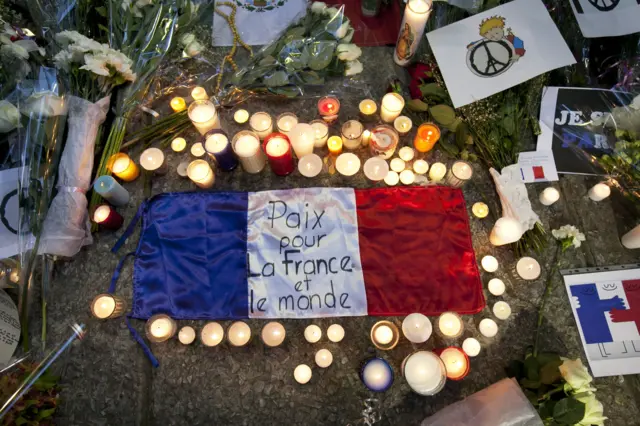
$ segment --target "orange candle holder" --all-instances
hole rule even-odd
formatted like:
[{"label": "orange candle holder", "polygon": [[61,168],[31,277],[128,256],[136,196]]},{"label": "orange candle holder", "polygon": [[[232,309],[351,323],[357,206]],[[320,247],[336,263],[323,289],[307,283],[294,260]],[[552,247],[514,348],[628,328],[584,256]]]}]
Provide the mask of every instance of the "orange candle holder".
[{"label": "orange candle holder", "polygon": [[439,140],[441,135],[440,129],[435,124],[431,123],[423,123],[418,129],[416,135],[414,139],[414,145],[416,150],[423,153],[429,152]]},{"label": "orange candle holder", "polygon": [[447,379],[458,381],[464,379],[468,374],[470,370],[470,364],[468,356],[461,348],[455,347],[447,347],[447,348],[436,350],[435,352],[442,360],[445,366]]},{"label": "orange candle holder", "polygon": [[139,177],[140,172],[139,168],[127,154],[120,152],[110,157],[107,164],[107,168],[117,177],[123,181],[129,182],[134,180]]}]

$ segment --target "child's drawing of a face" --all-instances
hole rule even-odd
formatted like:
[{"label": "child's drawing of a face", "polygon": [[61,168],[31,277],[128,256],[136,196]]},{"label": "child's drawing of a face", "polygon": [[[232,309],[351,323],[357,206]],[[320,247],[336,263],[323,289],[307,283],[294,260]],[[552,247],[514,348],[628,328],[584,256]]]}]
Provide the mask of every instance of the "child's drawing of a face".
[{"label": "child's drawing of a face", "polygon": [[618,285],[614,283],[609,283],[605,284],[601,284],[601,289],[605,291],[614,291],[618,289]]},{"label": "child's drawing of a face", "polygon": [[496,27],[491,29],[484,34],[484,37],[489,40],[496,41],[498,41],[504,38],[504,33],[503,29],[499,27]]}]

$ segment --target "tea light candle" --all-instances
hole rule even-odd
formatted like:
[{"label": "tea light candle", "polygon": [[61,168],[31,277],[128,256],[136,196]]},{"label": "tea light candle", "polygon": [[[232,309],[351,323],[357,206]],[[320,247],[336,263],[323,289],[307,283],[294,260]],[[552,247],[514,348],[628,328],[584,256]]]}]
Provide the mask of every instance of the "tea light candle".
[{"label": "tea light candle", "polygon": [[264,167],[266,163],[266,157],[260,147],[259,137],[253,132],[245,130],[235,135],[232,141],[232,148],[238,157],[243,169],[248,173],[259,173]]},{"label": "tea light candle", "polygon": [[109,158],[109,168],[114,175],[120,179],[127,182],[135,180],[139,175],[140,172],[137,166],[126,153],[118,153]]},{"label": "tea light candle", "polygon": [[195,101],[202,100],[208,100],[209,98],[208,94],[204,88],[200,86],[196,86],[191,92],[191,96]]},{"label": "tea light candle", "polygon": [[444,364],[440,357],[429,351],[417,351],[406,357],[402,364],[402,373],[410,388],[418,394],[428,396],[437,394],[444,386],[446,382],[446,369]]},{"label": "tea light candle", "polygon": [[557,189],[552,187],[547,187],[549,188],[544,189],[540,195],[539,198],[540,203],[546,206],[549,206],[553,204],[558,201],[560,197],[560,193]]},{"label": "tea light candle", "polygon": [[323,163],[321,158],[317,155],[312,153],[304,156],[299,160],[298,165],[298,169],[301,174],[306,177],[311,178],[316,176],[322,171]]},{"label": "tea light candle", "polygon": [[213,186],[215,179],[215,175],[212,169],[206,161],[197,159],[191,162],[187,168],[187,175],[198,187],[206,189],[206,188],[210,188]]},{"label": "tea light candle", "polygon": [[399,141],[399,136],[397,131],[393,128],[387,125],[380,125],[372,129],[370,141],[371,152],[373,156],[378,156],[386,160],[392,157],[395,151]]},{"label": "tea light candle", "polygon": [[186,147],[187,142],[184,138],[180,137],[174,139],[171,143],[171,147],[174,152],[182,152]]},{"label": "tea light candle", "polygon": [[393,93],[388,93],[382,98],[381,107],[380,113],[382,121],[389,123],[394,121],[400,114],[405,106],[405,102],[402,96],[397,93],[391,92]]},{"label": "tea light candle", "polygon": [[424,153],[431,151],[440,138],[441,133],[439,127],[432,123],[425,123],[420,125],[414,139],[414,146],[417,151]]},{"label": "tea light candle", "polygon": [[484,218],[488,216],[489,210],[488,205],[482,202],[477,202],[473,204],[472,208],[472,212],[475,217],[480,218]]},{"label": "tea light candle", "polygon": [[399,340],[399,330],[394,324],[389,321],[379,321],[372,327],[370,336],[372,342],[378,349],[385,350],[393,349],[397,344]]},{"label": "tea light candle", "polygon": [[482,335],[490,338],[496,335],[498,331],[498,327],[495,321],[486,317],[485,319],[481,320],[479,324],[479,330]]},{"label": "tea light candle", "polygon": [[360,114],[362,119],[368,121],[372,121],[374,117],[377,110],[377,106],[376,102],[371,99],[363,99],[359,104],[359,108]]},{"label": "tea light candle", "polygon": [[215,322],[208,322],[203,328],[200,335],[200,339],[203,344],[208,347],[214,347],[220,344],[224,337],[224,329],[219,323]]},{"label": "tea light candle", "polygon": [[177,167],[177,169],[176,169],[179,176],[183,178],[187,178],[188,176],[187,171],[189,163],[189,162],[184,161],[186,162],[181,162]]},{"label": "tea light candle", "polygon": [[463,341],[462,348],[465,353],[470,357],[474,357],[478,355],[480,353],[481,347],[481,346],[478,340],[474,338],[468,338]]},{"label": "tea light candle", "polygon": [[341,325],[337,324],[331,324],[327,330],[327,336],[330,341],[336,343],[342,341],[345,335],[345,331],[343,327]]},{"label": "tea light candle", "polygon": [[405,116],[398,116],[394,121],[394,127],[398,133],[402,136],[403,136],[407,135],[410,131],[412,127],[412,121],[409,117]]},{"label": "tea light candle", "polygon": [[264,139],[263,146],[272,170],[276,175],[285,176],[291,173],[295,167],[291,146],[289,139],[285,134],[279,133],[272,133]]},{"label": "tea light candle", "polygon": [[624,247],[628,249],[635,249],[640,248],[640,225],[638,225],[625,234],[621,238],[621,242]]},{"label": "tea light candle", "polygon": [[376,182],[384,179],[387,175],[389,171],[389,166],[386,161],[381,158],[377,157],[372,157],[367,160],[364,164],[363,170],[366,177],[370,180]]},{"label": "tea light candle", "polygon": [[95,180],[93,188],[97,193],[111,204],[115,206],[123,206],[128,203],[130,196],[128,191],[124,188],[111,176],[104,175]]},{"label": "tea light candle", "polygon": [[16,268],[12,269],[11,268],[9,275],[9,280],[13,283],[17,284],[20,280],[20,270]]},{"label": "tea light candle", "polygon": [[417,174],[421,175],[426,174],[429,169],[429,166],[427,161],[420,159],[414,161],[413,166],[413,171]]},{"label": "tea light candle", "polygon": [[591,200],[596,202],[601,201],[605,199],[610,196],[611,190],[609,186],[603,183],[598,183],[591,188],[588,192],[588,195]]},{"label": "tea light candle", "polygon": [[470,180],[473,174],[473,170],[470,164],[464,161],[456,161],[451,168],[447,176],[447,185],[454,187],[462,187],[466,182]]},{"label": "tea light candle", "polygon": [[450,339],[454,339],[460,336],[463,332],[464,328],[463,323],[461,317],[457,314],[453,312],[444,312],[438,319],[438,329],[441,335],[446,338]]},{"label": "tea light candle", "polygon": [[363,125],[359,122],[355,120],[349,120],[343,124],[341,131],[343,146],[347,149],[353,150],[359,148],[362,142],[362,134],[364,130]]},{"label": "tea light candle", "polygon": [[540,265],[534,258],[528,257],[523,257],[517,261],[516,268],[517,273],[522,279],[529,280],[535,280],[539,277],[541,273],[541,269]]},{"label": "tea light candle", "polygon": [[257,135],[261,141],[273,132],[273,121],[271,117],[268,113],[264,112],[255,112],[251,117],[249,121],[250,129]]},{"label": "tea light candle", "polygon": [[405,161],[399,158],[393,158],[390,163],[390,169],[397,173],[399,173],[406,169],[405,168],[406,165]]},{"label": "tea light candle", "polygon": [[339,155],[336,161],[336,170],[341,174],[345,176],[351,176],[355,174],[359,171],[361,162],[359,158],[355,154],[349,153],[344,153]]},{"label": "tea light candle", "polygon": [[328,139],[327,146],[330,154],[337,155],[341,154],[342,152],[342,141],[341,137],[336,136],[332,136]]},{"label": "tea light candle", "polygon": [[247,110],[243,109],[238,109],[234,114],[234,121],[239,124],[243,124],[247,122],[249,118],[249,114]]},{"label": "tea light candle", "polygon": [[338,117],[339,112],[340,108],[340,103],[338,99],[332,96],[326,96],[319,99],[317,106],[320,115],[325,122],[330,123],[334,122]]},{"label": "tea light candle", "polygon": [[240,347],[246,345],[249,341],[251,337],[251,330],[249,326],[244,322],[240,321],[235,321],[230,327],[228,331],[228,340],[231,345],[236,347]]},{"label": "tea light candle", "polygon": [[93,299],[91,306],[91,312],[93,316],[99,319],[109,319],[118,317],[123,315],[125,308],[125,304],[124,299],[110,294],[100,294]]},{"label": "tea light candle", "polygon": [[368,130],[364,130],[362,136],[362,146],[366,146],[365,147],[369,145],[371,136],[371,132]]},{"label": "tea light candle", "polygon": [[286,112],[279,115],[276,119],[276,128],[278,132],[287,135],[290,130],[298,123],[298,118],[294,113]]},{"label": "tea light candle", "polygon": [[490,255],[487,255],[482,258],[481,263],[482,268],[487,272],[492,273],[498,270],[499,265],[498,261],[495,257]]},{"label": "tea light candle", "polygon": [[494,304],[494,305],[492,310],[494,314],[498,319],[502,320],[506,320],[511,314],[511,309],[508,303],[507,303],[503,301],[499,301]]},{"label": "tea light candle", "polygon": [[412,161],[415,155],[415,151],[413,148],[405,146],[401,148],[398,152],[398,154],[399,158],[406,162]]},{"label": "tea light candle", "polygon": [[[395,63],[401,66],[407,66],[412,59],[419,45],[424,33],[425,27],[432,10],[432,0],[409,0],[407,3],[401,25],[397,44],[394,50],[394,59]],[[399,44],[404,42],[404,48]],[[412,39],[406,39],[409,35]],[[409,33],[405,35],[405,30]]]},{"label": "tea light candle", "polygon": [[306,340],[310,343],[314,343],[318,342],[321,338],[322,334],[322,332],[319,326],[313,324],[306,327],[304,332],[304,336]]},{"label": "tea light candle", "polygon": [[190,149],[191,154],[195,157],[203,157],[206,152],[204,146],[201,142],[197,142],[192,145]]},{"label": "tea light candle", "polygon": [[402,326],[403,335],[411,342],[416,343],[424,343],[429,339],[432,333],[432,325],[429,319],[425,315],[418,313],[409,314],[403,321]]},{"label": "tea light candle", "polygon": [[488,283],[488,289],[491,294],[495,296],[500,296],[505,293],[506,288],[504,282],[500,279],[496,278],[492,278]]},{"label": "tea light candle", "polygon": [[98,205],[95,210],[92,218],[95,223],[106,229],[116,230],[120,228],[123,224],[124,218],[118,213],[110,206],[106,204]]},{"label": "tea light candle", "polygon": [[315,141],[315,131],[310,124],[303,123],[299,123],[293,127],[289,134],[290,141],[297,158],[301,158],[304,156],[313,152]]},{"label": "tea light candle", "polygon": [[300,384],[305,384],[309,382],[312,376],[312,371],[309,366],[304,364],[300,364],[295,368],[294,373],[294,379]]},{"label": "tea light candle", "polygon": [[443,163],[437,162],[432,165],[431,166],[429,172],[429,179],[434,182],[438,182],[442,180],[445,176],[447,169],[446,167]]},{"label": "tea light candle", "polygon": [[387,361],[381,358],[370,358],[365,362],[360,372],[360,377],[363,383],[370,391],[377,392],[384,392],[390,388],[394,379],[393,370]]},{"label": "tea light candle", "polygon": [[404,170],[399,174],[399,178],[401,182],[405,185],[410,185],[414,183],[415,179],[415,174],[410,170]]},{"label": "tea light candle", "polygon": [[204,149],[217,164],[219,168],[226,171],[230,171],[237,167],[238,163],[226,133],[219,129],[215,129],[207,133],[205,137]]},{"label": "tea light candle", "polygon": [[323,147],[327,142],[329,131],[328,125],[324,121],[320,120],[315,120],[310,123],[315,133],[314,147],[319,148]]},{"label": "tea light candle", "polygon": [[220,121],[215,106],[208,100],[196,100],[189,106],[188,113],[189,118],[194,126],[202,136],[211,130],[220,128]]},{"label": "tea light candle", "polygon": [[330,366],[332,364],[333,358],[332,354],[329,350],[325,349],[320,349],[322,350],[317,351],[315,355],[315,361],[318,366],[322,368],[326,368]]},{"label": "tea light candle", "polygon": [[174,336],[177,330],[177,325],[175,321],[165,314],[155,314],[146,322],[146,335],[149,340],[154,343],[164,342]]},{"label": "tea light candle", "polygon": [[165,161],[165,157],[163,152],[157,148],[149,148],[142,152],[140,159],[140,164],[142,168],[150,172],[160,175],[166,174],[168,171],[168,165]]},{"label": "tea light candle", "polygon": [[512,243],[518,241],[524,233],[522,226],[519,221],[511,217],[502,217],[495,222],[489,237],[490,242],[495,246],[498,246]]},{"label": "tea light candle", "polygon": [[286,332],[284,327],[281,323],[274,321],[268,323],[264,326],[262,330],[261,335],[262,340],[266,346],[271,347],[276,347],[282,344],[286,336]]},{"label": "tea light candle", "polygon": [[397,172],[393,171],[389,171],[387,175],[384,179],[384,182],[389,186],[394,186],[398,184],[399,180],[399,176]]},{"label": "tea light candle", "polygon": [[178,338],[180,342],[184,345],[190,345],[194,341],[196,337],[196,333],[193,327],[187,326],[183,326],[180,330],[178,334]]},{"label": "tea light candle", "polygon": [[174,112],[180,112],[186,109],[186,103],[184,99],[185,98],[179,97],[173,97],[170,102],[170,106]]},{"label": "tea light candle", "polygon": [[453,380],[461,380],[469,373],[469,361],[467,355],[460,349],[456,347],[450,347],[443,350],[440,354],[440,356],[445,366],[447,378]]}]

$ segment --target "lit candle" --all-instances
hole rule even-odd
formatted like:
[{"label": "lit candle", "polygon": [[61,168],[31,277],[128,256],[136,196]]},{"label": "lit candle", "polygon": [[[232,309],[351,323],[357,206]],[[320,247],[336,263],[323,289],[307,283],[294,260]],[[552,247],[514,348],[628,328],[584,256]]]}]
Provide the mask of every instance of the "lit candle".
[{"label": "lit candle", "polygon": [[175,97],[171,99],[170,104],[170,105],[174,112],[178,112],[182,111],[187,108],[186,107],[186,103],[183,97]]},{"label": "lit candle", "polygon": [[409,117],[405,116],[398,116],[394,121],[394,127],[399,134],[399,135],[403,136],[407,135],[410,131],[412,127],[412,121]]},{"label": "lit candle", "polygon": [[196,337],[196,333],[193,327],[187,326],[183,326],[180,330],[178,334],[178,338],[180,342],[184,345],[189,345],[194,342],[194,341]]},{"label": "lit candle", "polygon": [[488,283],[488,289],[491,294],[495,296],[500,296],[505,293],[506,288],[504,282],[500,279],[496,278],[492,278]]},{"label": "lit candle", "polygon": [[384,179],[384,182],[389,186],[394,186],[398,184],[399,180],[399,176],[397,172],[393,171],[389,171],[387,175]]},{"label": "lit candle", "polygon": [[138,167],[131,159],[127,154],[123,153],[118,153],[110,157],[108,167],[115,176],[124,181],[133,181],[138,177],[140,172]]},{"label": "lit candle", "polygon": [[465,353],[470,357],[474,357],[478,355],[480,353],[481,347],[480,343],[477,339],[473,338],[468,338],[463,341],[462,348]]},{"label": "lit candle", "polygon": [[175,321],[165,314],[155,314],[146,322],[146,335],[149,340],[154,343],[164,342],[174,336],[177,330],[177,325]]},{"label": "lit candle", "polygon": [[413,166],[413,171],[417,174],[421,175],[426,174],[429,169],[429,165],[427,161],[420,159],[414,161]]},{"label": "lit candle", "polygon": [[511,217],[502,217],[495,222],[489,237],[490,242],[495,246],[506,245],[518,241],[524,233],[522,226],[519,221]]},{"label": "lit candle", "polygon": [[177,167],[177,172],[179,176],[183,178],[187,178],[188,176],[187,171],[189,163],[189,162],[184,161],[186,162],[181,162]]},{"label": "lit candle", "polygon": [[399,158],[393,158],[390,163],[390,168],[391,170],[397,172],[395,173],[400,173],[404,170],[405,170],[406,165],[405,161]]},{"label": "lit candle", "polygon": [[205,346],[212,347],[216,346],[221,343],[224,337],[224,330],[220,324],[216,322],[208,322],[204,327],[201,332],[200,337],[201,341]]},{"label": "lit candle", "polygon": [[380,113],[382,121],[389,123],[394,121],[400,114],[405,106],[405,102],[403,97],[397,93],[391,92],[393,93],[388,93],[382,98],[381,107]]},{"label": "lit candle", "polygon": [[429,172],[429,179],[434,182],[438,182],[442,180],[445,176],[447,169],[446,167],[443,163],[437,162],[432,165],[431,166]]},{"label": "lit candle", "polygon": [[306,327],[304,332],[304,336],[306,340],[310,343],[314,343],[318,342],[321,338],[322,334],[322,331],[319,326],[313,324]]},{"label": "lit candle", "polygon": [[204,146],[201,142],[197,142],[192,145],[190,149],[191,154],[195,157],[203,157],[206,152]]},{"label": "lit candle", "polygon": [[403,321],[402,326],[403,335],[411,342],[416,343],[423,343],[428,340],[432,333],[432,325],[429,319],[425,315],[418,313],[409,314]]},{"label": "lit candle", "polygon": [[373,130],[372,128],[370,142],[372,156],[378,156],[386,160],[392,157],[395,151],[399,141],[399,136],[396,130],[387,125],[378,125]]},{"label": "lit candle", "polygon": [[234,114],[234,121],[239,124],[243,124],[247,122],[249,118],[249,114],[247,110],[243,109],[238,109]]},{"label": "lit candle", "polygon": [[499,301],[494,304],[494,305],[492,310],[494,314],[498,319],[502,320],[506,320],[511,314],[511,308],[509,304],[503,301]]},{"label": "lit candle", "polygon": [[315,355],[315,361],[318,366],[322,368],[326,368],[330,366],[333,360],[333,358],[332,354],[329,350],[325,349],[320,349],[322,350],[317,351]]},{"label": "lit candle", "polygon": [[635,249],[640,248],[640,225],[638,225],[625,234],[621,238],[621,242],[624,247],[628,249]]},{"label": "lit candle", "polygon": [[588,192],[589,198],[593,201],[601,201],[605,199],[610,196],[611,190],[609,186],[603,183],[598,183],[591,188]]},{"label": "lit candle", "polygon": [[338,117],[339,112],[340,108],[340,103],[338,99],[334,97],[330,96],[326,96],[319,99],[317,106],[320,115],[325,122],[329,123],[333,123]]},{"label": "lit candle", "polygon": [[466,182],[470,180],[473,174],[473,170],[470,164],[464,161],[456,161],[450,169],[446,180],[448,185],[454,187],[462,187]]},{"label": "lit candle", "polygon": [[148,171],[160,175],[165,175],[168,171],[168,164],[164,161],[165,157],[163,153],[160,149],[156,148],[149,148],[142,152],[140,159],[140,164],[142,168]]},{"label": "lit candle", "polygon": [[559,200],[560,194],[558,190],[552,187],[548,187],[540,193],[539,199],[540,203],[546,206],[550,206]]},{"label": "lit candle", "polygon": [[472,207],[472,214],[478,218],[484,218],[488,216],[489,210],[488,205],[483,202],[475,202]]},{"label": "lit candle", "polygon": [[299,123],[291,129],[289,136],[290,141],[297,158],[301,158],[304,156],[313,152],[315,141],[315,131],[310,124],[303,123]]},{"label": "lit candle", "polygon": [[338,155],[343,152],[342,151],[342,140],[340,137],[336,136],[331,136],[328,140],[327,144],[329,152],[334,155]]},{"label": "lit candle", "polygon": [[12,283],[17,284],[20,280],[20,270],[16,268],[12,268],[9,274],[9,279]]},{"label": "lit candle", "polygon": [[220,121],[215,106],[208,100],[199,100],[194,102],[189,106],[188,115],[192,123],[202,136],[211,130],[220,128]]},{"label": "lit candle", "polygon": [[290,142],[288,137],[282,133],[272,133],[264,139],[263,146],[272,170],[276,175],[285,176],[289,174],[294,170],[295,166]]},{"label": "lit candle", "polygon": [[439,127],[432,123],[425,123],[420,125],[414,139],[414,146],[417,151],[424,153],[431,151],[440,138],[441,133]]},{"label": "lit candle", "polygon": [[319,148],[323,147],[327,142],[329,131],[328,125],[324,121],[320,120],[315,120],[310,123],[315,133],[314,147]]},{"label": "lit candle", "polygon": [[186,144],[187,144],[185,139],[181,137],[179,137],[172,140],[171,147],[174,152],[181,152],[186,148]]},{"label": "lit candle", "polygon": [[198,159],[191,162],[187,169],[187,175],[198,187],[206,189],[206,188],[210,188],[213,186],[215,179],[215,175],[212,169],[206,161]]},{"label": "lit candle", "polygon": [[266,324],[263,328],[261,333],[261,337],[263,342],[266,346],[272,347],[276,347],[282,344],[286,336],[286,332],[284,326],[278,322],[273,321]]},{"label": "lit candle", "polygon": [[249,326],[244,322],[240,321],[235,321],[230,327],[228,331],[228,337],[229,342],[232,346],[239,347],[246,345],[249,341],[251,337],[251,330]]},{"label": "lit candle", "polygon": [[344,153],[339,155],[336,161],[336,170],[341,174],[345,176],[351,176],[355,174],[359,171],[361,162],[359,158],[355,154],[349,153]]},{"label": "lit candle", "polygon": [[336,343],[342,341],[345,335],[345,331],[343,327],[341,325],[337,324],[331,324],[327,330],[327,336],[330,341]]},{"label": "lit candle", "polygon": [[373,119],[377,110],[377,106],[376,102],[370,99],[363,99],[359,104],[359,109],[361,118],[366,121],[373,121]]},{"label": "lit candle", "polygon": [[128,191],[124,188],[111,176],[104,175],[95,180],[93,188],[97,193],[111,204],[115,206],[125,206],[129,201],[130,196]]},{"label": "lit candle", "polygon": [[123,224],[124,218],[118,213],[110,206],[106,204],[103,204],[96,207],[93,216],[93,221],[97,224],[106,229],[116,230],[120,228]]},{"label": "lit candle", "polygon": [[203,100],[207,100],[210,98],[209,97],[206,91],[203,87],[197,86],[191,91],[191,97],[192,97],[194,101]]},{"label": "lit candle", "polygon": [[362,136],[362,146],[368,146],[370,141],[371,136],[371,132],[368,130],[364,130]]},{"label": "lit candle", "polygon": [[445,366],[447,378],[453,380],[461,380],[469,373],[469,361],[467,355],[460,349],[456,347],[450,347],[443,350],[440,354],[440,356]]},{"label": "lit candle", "polygon": [[498,327],[495,321],[486,317],[485,319],[481,320],[479,324],[479,330],[482,335],[490,338],[496,335],[498,331]]},{"label": "lit candle", "polygon": [[415,151],[413,148],[405,146],[406,147],[402,147],[398,152],[398,156],[404,161],[407,162],[412,161],[415,155]]},{"label": "lit candle", "polygon": [[492,273],[498,270],[499,265],[498,261],[495,257],[490,255],[487,255],[482,258],[481,263],[482,268],[487,272]]},{"label": "lit candle", "polygon": [[410,388],[418,394],[428,396],[437,394],[444,386],[446,382],[446,369],[444,364],[440,357],[433,353],[428,351],[417,351],[406,357],[402,364],[402,373]]},{"label": "lit candle", "polygon": [[394,59],[395,63],[401,66],[405,66],[409,64],[415,53],[423,36],[425,27],[432,10],[432,0],[408,0],[401,25],[397,43],[394,52]]},{"label": "lit candle", "polygon": [[364,164],[363,169],[365,176],[370,180],[376,182],[384,179],[387,175],[389,171],[389,166],[386,161],[379,157],[372,157],[367,160]]},{"label": "lit candle", "polygon": [[264,112],[257,112],[252,115],[249,121],[250,126],[251,130],[256,133],[261,141],[273,132],[273,121],[271,117],[268,113]]},{"label": "lit candle", "polygon": [[438,319],[438,330],[442,336],[448,339],[454,339],[460,336],[463,332],[464,328],[463,323],[461,317],[457,314],[453,312],[444,312]]},{"label": "lit candle", "polygon": [[227,134],[221,130],[217,129],[208,132],[205,136],[204,148],[211,158],[215,160],[219,168],[228,171],[235,169],[237,166],[238,162],[231,147]]},{"label": "lit candle", "polygon": [[109,319],[119,317],[123,315],[125,310],[125,304],[124,299],[110,294],[100,294],[94,298],[90,308],[93,316],[99,319]]},{"label": "lit candle", "polygon": [[360,147],[362,142],[362,134],[364,130],[363,125],[359,122],[355,120],[349,120],[343,124],[341,131],[343,146],[347,149],[352,150],[356,149]]},{"label": "lit candle", "polygon": [[259,173],[264,167],[266,163],[266,157],[260,147],[259,137],[253,132],[244,130],[235,135],[232,141],[232,147],[239,159],[240,163],[245,171],[248,173]]},{"label": "lit candle", "polygon": [[381,358],[372,358],[366,361],[363,366],[360,373],[360,377],[364,385],[370,390],[374,392],[384,392],[390,388],[393,383],[394,377],[393,370],[387,361]]},{"label": "lit candle", "polygon": [[415,174],[410,170],[404,170],[399,174],[399,178],[401,182],[405,185],[410,185],[414,183],[415,179]]},{"label": "lit candle", "polygon": [[279,132],[288,135],[288,132],[298,123],[298,119],[296,115],[290,112],[286,112],[278,116],[276,120],[276,127]]},{"label": "lit candle", "polygon": [[312,376],[312,371],[309,366],[304,364],[300,364],[295,368],[294,373],[294,379],[300,384],[305,384],[309,382]]},{"label": "lit candle", "polygon": [[309,178],[317,176],[321,172],[323,167],[323,163],[321,158],[317,155],[312,153],[304,156],[299,160],[298,165],[298,169],[300,173],[304,176]]},{"label": "lit candle", "polygon": [[399,330],[394,324],[389,321],[379,321],[372,327],[370,335],[372,343],[379,349],[384,350],[389,350],[394,348],[397,344],[399,340]]},{"label": "lit candle", "polygon": [[526,280],[535,280],[540,276],[541,272],[541,268],[539,263],[534,259],[530,257],[523,257],[519,259],[516,265],[516,271],[520,277]]}]

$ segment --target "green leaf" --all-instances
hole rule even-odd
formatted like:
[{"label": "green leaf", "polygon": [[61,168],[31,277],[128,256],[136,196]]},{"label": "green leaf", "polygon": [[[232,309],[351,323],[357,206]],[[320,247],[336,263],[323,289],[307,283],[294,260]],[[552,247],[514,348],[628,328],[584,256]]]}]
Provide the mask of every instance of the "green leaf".
[{"label": "green leaf", "polygon": [[429,108],[429,111],[433,117],[435,121],[444,126],[447,126],[453,124],[456,118],[455,111],[450,107],[446,105],[440,104]]},{"label": "green leaf", "polygon": [[55,412],[57,407],[53,407],[53,408],[42,410],[39,411],[37,416],[36,419],[37,420],[42,420],[51,417]]},{"label": "green leaf", "polygon": [[469,129],[466,123],[461,121],[457,127],[455,131],[455,139],[456,143],[460,150],[465,150],[469,136]]},{"label": "green leaf", "polygon": [[300,89],[296,86],[290,85],[286,86],[284,86],[269,88],[269,92],[276,94],[281,95],[292,98],[301,95]]},{"label": "green leaf", "polygon": [[538,412],[540,416],[543,420],[552,418],[553,416],[554,408],[557,403],[557,402],[552,400],[548,400],[541,404],[538,410]]},{"label": "green leaf", "polygon": [[445,139],[447,138],[439,138],[441,139],[437,142],[443,150],[450,155],[456,157],[458,156],[460,152],[456,145],[452,144]]},{"label": "green leaf", "polygon": [[320,85],[324,84],[325,80],[324,77],[320,76],[317,72],[313,71],[305,71],[300,73],[300,76],[306,85]]},{"label": "green leaf", "polygon": [[273,73],[264,77],[264,82],[267,87],[273,87],[284,86],[288,84],[288,77],[285,71],[277,71]]},{"label": "green leaf", "polygon": [[532,405],[536,406],[538,402],[538,399],[537,394],[527,389],[524,389],[524,393],[527,398]]},{"label": "green leaf", "polygon": [[294,38],[303,38],[305,33],[305,28],[301,26],[295,26],[286,31],[284,37],[292,36],[290,37]]},{"label": "green leaf", "polygon": [[561,363],[561,359],[559,355],[555,353],[549,352],[542,352],[537,355],[538,364],[543,365],[547,364],[551,362],[556,362],[560,361]]},{"label": "green leaf", "polygon": [[505,131],[508,135],[513,136],[515,132],[516,122],[515,123],[516,118],[515,115],[507,115],[502,119],[501,124],[501,125]]},{"label": "green leaf", "polygon": [[406,103],[406,105],[411,111],[418,112],[426,112],[428,109],[428,105],[421,100],[417,99],[412,99]]},{"label": "green leaf", "polygon": [[540,381],[540,376],[539,374],[540,366],[536,357],[530,356],[524,361],[524,365],[525,377],[532,381]]},{"label": "green leaf", "polygon": [[334,53],[338,43],[334,41],[319,41],[306,46],[308,50],[309,60],[309,68],[316,71],[324,69],[330,64],[334,57]]},{"label": "green leaf", "polygon": [[520,380],[520,385],[525,388],[530,389],[538,389],[542,385],[540,381],[538,380],[533,380],[526,378],[524,378]]},{"label": "green leaf", "polygon": [[558,360],[551,361],[544,365],[540,370],[540,381],[544,384],[550,385],[560,380],[561,378],[559,367],[562,363],[562,361],[558,359]]},{"label": "green leaf", "polygon": [[444,100],[448,99],[448,95],[446,91],[436,83],[430,83],[426,84],[419,85],[419,88],[424,98],[425,97],[436,97]]},{"label": "green leaf", "polygon": [[469,153],[469,161],[474,162],[478,160],[478,156],[475,154],[471,153],[470,155]]},{"label": "green leaf", "polygon": [[553,417],[556,422],[565,425],[573,425],[579,423],[584,418],[585,412],[585,404],[572,397],[567,397],[557,402],[553,411]]}]

